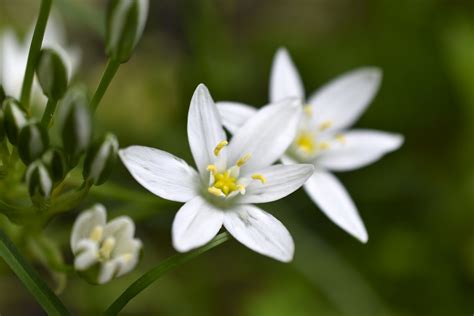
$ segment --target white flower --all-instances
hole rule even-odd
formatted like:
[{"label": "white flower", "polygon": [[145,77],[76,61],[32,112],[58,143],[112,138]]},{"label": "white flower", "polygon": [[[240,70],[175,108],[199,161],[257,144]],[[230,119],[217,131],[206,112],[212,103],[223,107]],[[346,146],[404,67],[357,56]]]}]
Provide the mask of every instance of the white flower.
[{"label": "white flower", "polygon": [[232,140],[228,142],[216,107],[205,85],[198,85],[191,101],[188,117],[188,137],[190,146],[198,171],[198,173],[184,161],[162,150],[139,146],[129,147],[119,152],[121,159],[136,180],[151,192],[166,199],[185,203],[177,213],[172,226],[173,245],[178,251],[183,252],[199,247],[207,243],[216,235],[223,225],[238,241],[256,252],[284,262],[292,261],[294,251],[294,244],[291,236],[285,227],[273,216],[250,204],[275,201],[286,196],[299,188],[313,172],[313,165],[272,165],[284,152],[294,137],[301,110],[293,100],[285,100],[267,107],[255,115],[236,132]]},{"label": "white flower", "polygon": [[[20,40],[12,29],[5,29],[0,35],[0,84],[2,84],[7,95],[19,99],[20,97],[31,41],[33,34],[33,29],[29,32],[24,41]],[[48,21],[43,40],[42,48],[50,48],[55,50],[61,57],[64,62],[70,79],[75,72],[79,64],[79,53],[78,48],[66,47],[66,38],[64,32],[64,27],[58,16],[53,14]],[[33,95],[41,101],[46,100],[42,94],[36,78],[33,87]]]},{"label": "white flower", "polygon": [[[399,148],[403,142],[402,135],[370,130],[347,130],[363,113],[379,88],[381,77],[381,70],[371,67],[358,69],[342,75],[321,88],[308,99],[306,104],[304,100],[304,89],[299,75],[286,49],[279,49],[275,56],[272,69],[270,87],[270,101],[274,102],[289,97],[296,97],[301,100],[300,104],[304,110],[295,131],[296,136],[281,161],[286,164],[299,163],[312,163],[316,169],[313,175],[303,186],[310,197],[333,222],[363,242],[368,240],[367,232],[354,204],[344,187],[330,171],[346,171],[356,169],[377,161],[385,154]],[[226,128],[233,133],[256,113],[257,109],[244,104],[232,102],[218,102],[218,108]]]},{"label": "white flower", "polygon": [[[134,222],[128,217],[124,216],[118,217],[107,223],[106,219],[107,215],[104,206],[97,204],[90,209],[81,213],[74,224],[71,236],[71,248],[75,256],[75,260],[74,265],[76,270],[80,271],[87,275],[87,271],[92,271],[92,275],[88,275],[89,280],[94,283],[103,284],[108,282],[114,278],[124,275],[134,269],[138,262],[140,252],[142,245],[141,241],[134,238],[135,228]],[[99,266],[99,270],[94,268]]]}]

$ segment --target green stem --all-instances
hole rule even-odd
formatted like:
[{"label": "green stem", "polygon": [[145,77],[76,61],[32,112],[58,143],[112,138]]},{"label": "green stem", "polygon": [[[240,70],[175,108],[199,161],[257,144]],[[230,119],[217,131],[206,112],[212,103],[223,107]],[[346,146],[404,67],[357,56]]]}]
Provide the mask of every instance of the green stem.
[{"label": "green stem", "polygon": [[230,235],[226,232],[224,232],[215,237],[210,243],[202,247],[187,253],[175,255],[165,260],[158,265],[147,272],[126,289],[110,306],[104,313],[106,315],[116,315],[125,307],[127,303],[161,277],[168,272],[194,258],[219,245],[230,239]]},{"label": "green stem", "polygon": [[109,59],[107,63],[106,67],[98,87],[92,99],[91,103],[91,107],[94,112],[96,110],[106,91],[117,71],[120,65],[120,62],[112,59]]},{"label": "green stem", "polygon": [[24,78],[21,94],[20,100],[22,105],[27,109],[29,108],[29,101],[31,93],[32,86],[35,69],[41,48],[45,30],[48,18],[52,3],[52,0],[42,0],[39,15],[36,24],[29,52]]},{"label": "green stem", "polygon": [[58,102],[59,101],[51,99],[48,99],[47,105],[42,117],[41,122],[42,125],[46,128],[48,128],[55,111]]},{"label": "green stem", "polygon": [[36,272],[23,257],[11,241],[1,229],[0,232],[0,255],[14,272],[25,286],[36,299],[45,311],[50,315],[69,315],[69,313],[64,305],[39,276]]}]

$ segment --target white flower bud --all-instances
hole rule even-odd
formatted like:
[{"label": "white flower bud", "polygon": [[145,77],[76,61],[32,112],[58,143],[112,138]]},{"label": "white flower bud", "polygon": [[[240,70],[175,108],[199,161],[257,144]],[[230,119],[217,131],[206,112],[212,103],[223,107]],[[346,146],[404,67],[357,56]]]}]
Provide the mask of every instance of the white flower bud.
[{"label": "white flower bud", "polygon": [[71,249],[75,256],[74,267],[87,281],[94,284],[104,284],[133,270],[139,261],[139,256],[142,244],[139,239],[134,238],[135,228],[134,222],[128,217],[124,216],[118,217],[107,223],[106,208],[100,204],[96,205],[80,214],[73,226],[71,237]]}]

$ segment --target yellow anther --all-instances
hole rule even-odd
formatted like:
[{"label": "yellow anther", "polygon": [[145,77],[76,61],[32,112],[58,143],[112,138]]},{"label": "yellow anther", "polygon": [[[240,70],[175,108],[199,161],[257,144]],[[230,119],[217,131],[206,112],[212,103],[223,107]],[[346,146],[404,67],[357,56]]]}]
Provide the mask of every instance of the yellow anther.
[{"label": "yellow anther", "polygon": [[319,143],[319,149],[324,150],[326,150],[330,148],[330,144],[326,142],[323,142]]},{"label": "yellow anther", "polygon": [[347,143],[346,142],[346,138],[345,135],[341,134],[339,134],[335,136],[336,140],[343,144]]},{"label": "yellow anther", "polygon": [[105,240],[100,249],[99,252],[100,257],[106,260],[108,260],[110,257],[113,250],[115,246],[116,242],[115,238],[111,237],[110,237]]},{"label": "yellow anther", "polygon": [[326,130],[331,127],[333,123],[331,123],[333,122],[328,120],[323,122],[322,122],[319,128],[322,131]]},{"label": "yellow anther", "polygon": [[98,242],[102,239],[103,233],[103,227],[99,226],[95,226],[90,235],[89,239],[94,240],[92,241]]},{"label": "yellow anther", "polygon": [[125,253],[127,254],[123,254],[122,257],[126,264],[127,263],[129,262],[133,259],[133,255],[129,253]]},{"label": "yellow anther", "polygon": [[313,113],[313,110],[311,105],[309,104],[305,106],[304,106],[303,110],[305,114],[309,117],[312,117]]},{"label": "yellow anther", "polygon": [[258,180],[263,184],[267,183],[266,182],[266,178],[261,174],[254,174],[251,176],[253,180]]},{"label": "yellow anther", "polygon": [[239,159],[236,164],[239,167],[243,166],[251,157],[251,155],[252,154],[248,153],[246,154]]},{"label": "yellow anther", "polygon": [[208,192],[216,196],[220,197],[224,196],[224,194],[221,189],[219,189],[215,187],[209,187],[208,190]]},{"label": "yellow anther", "polygon": [[214,154],[215,156],[219,156],[220,153],[223,148],[228,145],[228,141],[224,140],[220,142],[219,142],[215,148],[214,150]]},{"label": "yellow anther", "polygon": [[207,166],[207,170],[213,174],[213,175],[217,173],[217,167],[215,165],[211,164]]}]

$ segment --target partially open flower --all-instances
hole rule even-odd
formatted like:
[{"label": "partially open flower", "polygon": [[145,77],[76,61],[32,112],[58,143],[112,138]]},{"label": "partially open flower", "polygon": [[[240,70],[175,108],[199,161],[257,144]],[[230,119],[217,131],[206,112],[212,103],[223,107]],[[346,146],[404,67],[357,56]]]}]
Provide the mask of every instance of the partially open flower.
[{"label": "partially open flower", "polygon": [[97,204],[90,209],[83,212],[77,219],[73,227],[71,238],[71,248],[75,256],[74,266],[87,281],[94,284],[104,284],[133,270],[137,264],[142,244],[140,240],[134,238],[135,227],[134,223],[129,217],[123,216],[117,218],[107,223],[105,206]]}]

